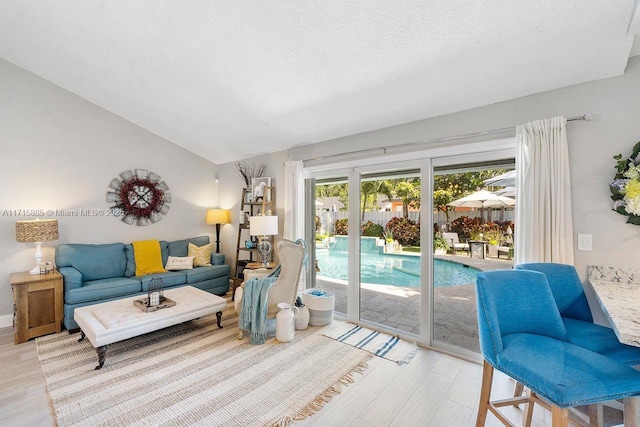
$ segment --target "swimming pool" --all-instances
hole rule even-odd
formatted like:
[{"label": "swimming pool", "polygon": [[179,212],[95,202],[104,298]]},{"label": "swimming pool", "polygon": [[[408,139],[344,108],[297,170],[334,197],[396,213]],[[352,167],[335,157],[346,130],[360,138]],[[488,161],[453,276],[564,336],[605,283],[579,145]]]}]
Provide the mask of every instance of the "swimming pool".
[{"label": "swimming pool", "polygon": [[[409,287],[420,287],[420,257],[416,256],[383,254],[380,247],[376,248],[364,244],[360,246],[363,252],[361,258],[361,281],[365,283],[380,284]],[[443,287],[474,283],[480,270],[447,260],[434,259],[434,282],[436,287]],[[347,280],[347,252],[342,250],[328,249],[317,249],[316,258],[320,269],[319,276],[342,280]]]}]

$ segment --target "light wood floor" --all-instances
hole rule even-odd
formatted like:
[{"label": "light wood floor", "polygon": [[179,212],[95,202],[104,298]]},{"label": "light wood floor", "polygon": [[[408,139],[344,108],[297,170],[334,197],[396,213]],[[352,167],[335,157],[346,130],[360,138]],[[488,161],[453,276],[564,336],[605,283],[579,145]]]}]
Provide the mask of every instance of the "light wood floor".
[{"label": "light wood floor", "polygon": [[[364,427],[373,426],[445,426],[460,427],[474,426],[481,380],[481,366],[430,350],[420,349],[414,359],[408,364],[401,366],[376,356],[369,361],[369,368],[362,374],[356,374],[354,383],[346,387],[313,417],[294,423],[294,426],[310,426],[317,427],[340,426]],[[54,426],[55,422],[50,409],[43,376],[39,364],[34,340],[14,346],[13,328],[0,328],[0,426]],[[507,397],[513,392],[514,382],[502,374],[496,374],[492,398]],[[549,413],[536,406],[533,427],[541,427],[551,425]],[[505,410],[508,417],[518,425],[523,411],[511,407]],[[490,414],[486,427],[502,425]],[[615,413],[607,425],[617,424]]]}]

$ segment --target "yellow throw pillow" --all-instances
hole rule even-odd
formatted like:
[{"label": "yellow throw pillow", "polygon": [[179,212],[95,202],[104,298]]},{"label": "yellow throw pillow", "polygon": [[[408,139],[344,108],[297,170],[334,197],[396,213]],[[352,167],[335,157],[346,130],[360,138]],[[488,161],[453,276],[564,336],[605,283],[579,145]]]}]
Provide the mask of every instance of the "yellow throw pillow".
[{"label": "yellow throw pillow", "polygon": [[211,244],[204,245],[200,247],[198,247],[190,242],[188,245],[188,257],[194,257],[193,264],[194,267],[205,266],[210,266],[211,252]]},{"label": "yellow throw pillow", "polygon": [[158,240],[132,241],[132,245],[134,249],[134,256],[136,267],[135,275],[140,276],[158,273],[162,273],[166,272],[163,266],[161,250],[160,244]]}]

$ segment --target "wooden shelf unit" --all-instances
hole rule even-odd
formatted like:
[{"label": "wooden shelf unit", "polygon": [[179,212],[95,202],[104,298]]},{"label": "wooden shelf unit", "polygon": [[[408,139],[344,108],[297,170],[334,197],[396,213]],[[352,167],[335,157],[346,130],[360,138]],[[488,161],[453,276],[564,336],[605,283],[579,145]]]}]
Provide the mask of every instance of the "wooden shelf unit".
[{"label": "wooden shelf unit", "polygon": [[[264,186],[264,197],[262,201],[247,201],[248,195],[252,194],[250,189],[242,189],[240,212],[247,212],[244,223],[239,224],[236,251],[235,261],[232,268],[233,294],[235,294],[235,290],[244,280],[243,271],[247,263],[255,262],[260,259],[260,254],[256,248],[249,249],[245,247],[245,240],[252,240],[249,231],[250,227],[248,217],[252,216],[256,216],[260,214],[275,215],[275,187],[271,186]],[[273,251],[270,255],[270,260],[273,261]],[[273,239],[270,235],[269,239]]]}]

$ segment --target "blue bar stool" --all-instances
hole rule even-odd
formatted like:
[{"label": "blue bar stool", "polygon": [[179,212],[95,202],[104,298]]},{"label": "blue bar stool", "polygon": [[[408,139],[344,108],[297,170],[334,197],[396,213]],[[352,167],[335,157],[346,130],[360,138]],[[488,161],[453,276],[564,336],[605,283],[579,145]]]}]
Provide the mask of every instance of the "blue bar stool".
[{"label": "blue bar stool", "polygon": [[[478,274],[476,285],[480,345],[484,360],[483,380],[476,426],[483,427],[489,411],[505,425],[513,425],[497,408],[525,402],[524,426],[529,426],[535,402],[552,411],[552,426],[568,426],[570,407],[590,404],[640,395],[640,372],[615,360],[567,341],[567,332],[545,275],[541,273],[527,270],[497,270]],[[492,378],[494,369],[499,370],[525,386],[530,390],[526,396],[520,396],[495,402],[490,399]],[[624,420],[626,425],[634,425],[639,414],[629,412],[634,416]]]}]

